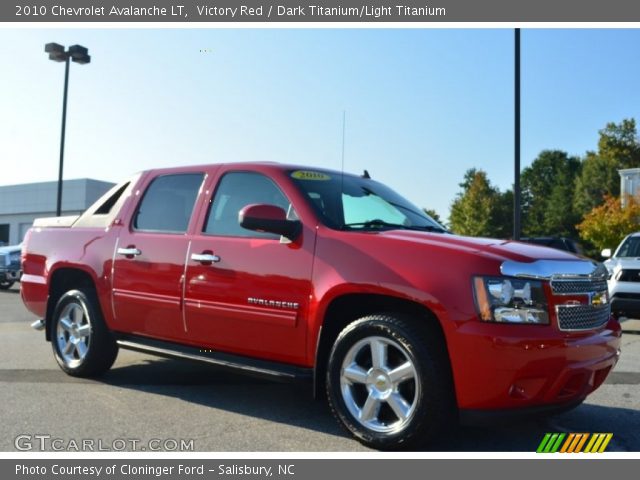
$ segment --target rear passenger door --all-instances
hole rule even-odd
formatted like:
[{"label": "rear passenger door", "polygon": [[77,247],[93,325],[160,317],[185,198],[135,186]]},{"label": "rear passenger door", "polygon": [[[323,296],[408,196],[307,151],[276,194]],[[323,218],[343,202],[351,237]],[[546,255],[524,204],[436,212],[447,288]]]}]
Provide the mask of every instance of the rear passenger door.
[{"label": "rear passenger door", "polygon": [[309,304],[311,271],[316,230],[306,230],[292,243],[281,242],[280,236],[243,229],[238,222],[238,211],[250,204],[267,204],[279,206],[288,212],[289,219],[296,219],[295,207],[275,181],[263,173],[231,170],[222,175],[213,193],[209,208],[199,234],[194,234],[186,270],[185,307],[186,323],[189,336],[203,346],[232,353],[301,365],[305,361],[306,335],[305,319]]},{"label": "rear passenger door", "polygon": [[124,226],[117,242],[114,259],[113,286],[113,306],[116,330],[168,340],[179,340],[185,338],[185,326],[182,311],[182,301],[185,261],[188,249],[188,228],[205,176],[203,172],[190,172],[155,176],[148,184],[133,213],[130,225]]}]

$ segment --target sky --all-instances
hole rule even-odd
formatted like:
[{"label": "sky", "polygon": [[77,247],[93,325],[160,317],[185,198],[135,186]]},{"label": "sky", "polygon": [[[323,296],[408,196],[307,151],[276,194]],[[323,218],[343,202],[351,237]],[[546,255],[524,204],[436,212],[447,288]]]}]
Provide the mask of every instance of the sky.
[{"label": "sky", "polygon": [[[0,28],[0,54],[5,61],[0,74],[0,185],[56,180],[58,170],[64,65],[49,61],[43,49],[46,42],[86,45],[93,60],[87,65],[71,64],[67,120],[64,179],[89,178],[117,182],[135,172],[151,168],[208,163],[264,160],[341,169],[343,111],[346,115],[344,171],[360,173],[366,168],[373,178],[387,184],[418,206],[435,209],[445,220],[467,168],[484,168],[492,182],[504,191],[513,184],[514,139],[514,29],[311,29],[170,29]],[[598,132],[608,122],[640,117],[640,64],[637,60],[640,30],[610,29],[523,29],[522,38],[522,167],[528,166],[543,149],[560,149],[576,156],[597,148]]]}]

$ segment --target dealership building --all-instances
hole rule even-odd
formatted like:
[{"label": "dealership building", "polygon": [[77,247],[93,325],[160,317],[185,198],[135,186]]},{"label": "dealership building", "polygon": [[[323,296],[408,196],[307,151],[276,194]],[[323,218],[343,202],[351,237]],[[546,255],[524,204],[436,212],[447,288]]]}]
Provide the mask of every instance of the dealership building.
[{"label": "dealership building", "polygon": [[[57,192],[57,181],[4,186],[0,186],[0,245],[14,245],[20,243],[36,218],[56,216]],[[99,198],[115,184],[107,182],[87,178],[63,181],[62,208],[62,215],[76,215],[82,212]]]}]

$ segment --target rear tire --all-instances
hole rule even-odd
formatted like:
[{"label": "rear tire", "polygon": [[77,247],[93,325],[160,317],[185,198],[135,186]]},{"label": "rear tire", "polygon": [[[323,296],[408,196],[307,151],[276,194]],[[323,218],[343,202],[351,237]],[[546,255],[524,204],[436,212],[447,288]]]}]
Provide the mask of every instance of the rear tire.
[{"label": "rear tire", "polygon": [[435,328],[422,319],[420,323],[410,317],[403,315],[380,314],[364,317],[348,325],[338,336],[330,354],[327,372],[327,394],[332,411],[340,423],[363,444],[378,449],[388,450],[407,449],[436,438],[452,420],[455,405],[448,357],[442,336]]},{"label": "rear tire", "polygon": [[62,370],[69,375],[79,377],[89,377],[98,376],[110,369],[116,358],[118,351],[117,343],[105,324],[95,292],[91,289],[79,289],[66,292],[59,300],[54,310],[51,328],[51,341],[55,358]]}]

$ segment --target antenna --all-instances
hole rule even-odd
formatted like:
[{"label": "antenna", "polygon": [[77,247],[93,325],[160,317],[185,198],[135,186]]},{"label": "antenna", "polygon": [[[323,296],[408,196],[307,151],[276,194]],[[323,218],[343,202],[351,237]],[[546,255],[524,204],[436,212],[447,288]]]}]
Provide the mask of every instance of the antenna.
[{"label": "antenna", "polygon": [[342,141],[341,164],[341,194],[344,190],[343,186],[344,184],[344,171],[345,149],[345,143],[346,121],[346,110],[343,110],[343,114],[342,137]]},{"label": "antenna", "polygon": [[346,111],[343,111],[343,115],[342,136],[342,148],[341,169],[344,174],[344,168],[345,148],[345,141],[346,121]]}]

